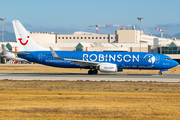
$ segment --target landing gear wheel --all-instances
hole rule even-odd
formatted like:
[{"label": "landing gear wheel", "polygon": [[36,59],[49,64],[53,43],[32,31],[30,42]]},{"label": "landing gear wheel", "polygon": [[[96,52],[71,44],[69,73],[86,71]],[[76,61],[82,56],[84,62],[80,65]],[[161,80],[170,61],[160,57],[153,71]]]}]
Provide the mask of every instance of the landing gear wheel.
[{"label": "landing gear wheel", "polygon": [[91,71],[90,69],[88,72],[89,75],[92,75],[93,73],[92,69]]},{"label": "landing gear wheel", "polygon": [[160,70],[159,75],[162,75],[162,72]]},{"label": "landing gear wheel", "polygon": [[92,69],[88,71],[89,76],[90,75],[99,73],[98,72],[98,70],[94,69],[96,70],[92,70]]},{"label": "landing gear wheel", "polygon": [[94,71],[93,69],[93,74],[97,74],[98,72],[99,71],[95,69]]}]

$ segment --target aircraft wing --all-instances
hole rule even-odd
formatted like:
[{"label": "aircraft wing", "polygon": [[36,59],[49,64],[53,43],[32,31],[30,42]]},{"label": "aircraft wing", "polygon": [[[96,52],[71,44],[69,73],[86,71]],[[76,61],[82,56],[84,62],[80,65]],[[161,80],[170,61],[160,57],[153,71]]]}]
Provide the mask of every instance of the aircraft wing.
[{"label": "aircraft wing", "polygon": [[68,59],[59,57],[54,50],[50,47],[49,47],[54,58],[63,60],[72,61],[73,63],[71,64],[74,64],[82,66],[96,66],[100,64],[99,62],[86,61],[73,59]]},{"label": "aircraft wing", "polygon": [[71,64],[76,64],[82,66],[96,66],[100,64],[99,62],[94,62],[90,61],[92,62],[88,61],[79,60],[71,59],[64,59],[66,60],[74,62]]}]

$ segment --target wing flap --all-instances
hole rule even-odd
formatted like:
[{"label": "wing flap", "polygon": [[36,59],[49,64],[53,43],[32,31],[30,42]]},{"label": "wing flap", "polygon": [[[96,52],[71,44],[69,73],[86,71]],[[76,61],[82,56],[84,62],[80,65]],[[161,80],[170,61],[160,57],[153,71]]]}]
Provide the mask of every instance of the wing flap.
[{"label": "wing flap", "polygon": [[90,61],[92,62],[89,61],[77,60],[76,60],[72,59],[74,60],[69,60],[73,62],[72,64],[75,64],[83,66],[96,66],[100,64],[99,62],[94,62]]}]

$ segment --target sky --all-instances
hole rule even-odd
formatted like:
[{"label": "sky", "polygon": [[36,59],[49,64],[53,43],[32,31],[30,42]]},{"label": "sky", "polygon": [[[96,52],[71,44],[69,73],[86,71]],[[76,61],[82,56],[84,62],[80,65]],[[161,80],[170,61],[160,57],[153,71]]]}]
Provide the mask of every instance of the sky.
[{"label": "sky", "polygon": [[[4,22],[4,30],[10,32],[14,32],[12,24],[12,20],[19,20],[25,27],[28,31],[35,32],[48,32],[52,31],[58,34],[72,34],[76,31],[80,31],[96,33],[96,27],[89,28],[86,26],[93,25],[104,25],[108,24],[121,25],[130,25],[137,24],[136,29],[140,30],[140,21],[137,20],[137,17],[143,17],[142,24],[142,30],[147,34],[160,34],[160,32],[154,29],[157,28],[162,29],[166,34],[173,35],[180,32],[180,19],[179,10],[180,0],[0,0],[0,4],[1,8],[0,13],[0,18],[7,18]],[[99,27],[99,34],[115,34],[115,30],[120,29],[117,27]],[[2,30],[2,22],[0,22],[0,30]]]}]

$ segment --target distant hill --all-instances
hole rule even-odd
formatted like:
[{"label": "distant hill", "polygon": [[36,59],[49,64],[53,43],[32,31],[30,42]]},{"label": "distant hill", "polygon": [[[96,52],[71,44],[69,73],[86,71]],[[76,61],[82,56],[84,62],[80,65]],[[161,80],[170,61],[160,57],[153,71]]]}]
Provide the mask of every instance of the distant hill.
[{"label": "distant hill", "polygon": [[[174,36],[177,40],[178,39],[180,38],[180,33],[179,33],[172,35],[172,36],[168,34],[163,34],[163,37],[172,39]],[[157,37],[161,37],[161,34],[152,34],[152,35]]]},{"label": "distant hill", "polygon": [[[15,40],[15,34],[13,33],[9,33],[11,32],[4,31],[4,42],[11,42]],[[0,31],[0,42],[2,42],[2,31]]]},{"label": "distant hill", "polygon": [[[13,42],[15,39],[15,34],[13,33],[9,33],[11,32],[4,31],[4,42]],[[172,35],[172,36],[168,34],[163,34],[163,37],[172,39],[173,37],[177,37],[175,38],[178,39],[180,38],[180,33],[179,33]],[[2,31],[0,31],[0,42],[2,42]],[[161,37],[161,34],[152,34],[152,35],[157,37]]]},{"label": "distant hill", "polygon": [[180,37],[180,33],[176,33],[178,34],[175,34],[171,37],[176,37],[176,39],[179,39]]},{"label": "distant hill", "polygon": [[[168,38],[172,38],[172,36],[167,34],[163,34],[163,37]],[[152,34],[152,35],[157,37],[161,37],[161,34]]]}]

